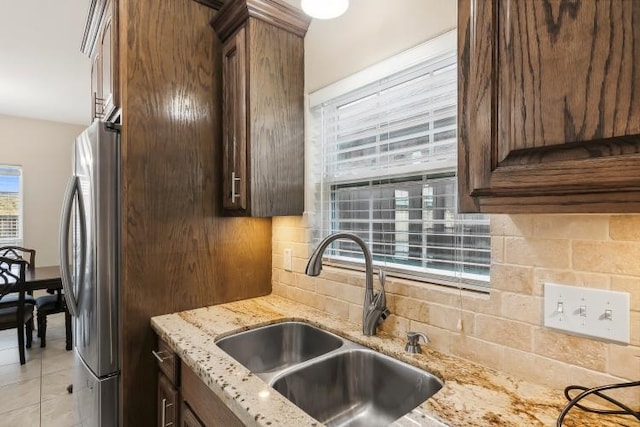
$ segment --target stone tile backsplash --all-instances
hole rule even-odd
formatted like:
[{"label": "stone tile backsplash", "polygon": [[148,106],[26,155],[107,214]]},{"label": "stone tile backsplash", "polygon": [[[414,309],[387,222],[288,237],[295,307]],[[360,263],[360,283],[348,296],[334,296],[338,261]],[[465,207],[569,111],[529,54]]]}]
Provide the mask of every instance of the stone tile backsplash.
[{"label": "stone tile backsplash", "polygon": [[[640,215],[491,215],[492,243],[491,290],[489,294],[467,291],[387,276],[388,306],[392,313],[383,325],[384,332],[403,338],[409,329],[424,332],[431,338],[430,346],[444,353],[456,355],[528,380],[553,387],[563,387],[569,384],[580,384],[588,387],[631,380],[640,380]],[[364,280],[362,272],[325,266],[319,278],[307,277],[303,272],[312,249],[311,230],[303,217],[278,217],[273,219],[273,293],[356,323],[361,323]],[[543,285],[545,281],[629,292],[631,296],[631,345],[626,346],[558,333],[542,325],[542,307]],[[640,391],[636,388],[616,393],[627,402],[640,407]],[[293,271],[284,271],[282,254],[285,247],[293,251]],[[462,318],[462,330],[458,330],[458,318]]]}]

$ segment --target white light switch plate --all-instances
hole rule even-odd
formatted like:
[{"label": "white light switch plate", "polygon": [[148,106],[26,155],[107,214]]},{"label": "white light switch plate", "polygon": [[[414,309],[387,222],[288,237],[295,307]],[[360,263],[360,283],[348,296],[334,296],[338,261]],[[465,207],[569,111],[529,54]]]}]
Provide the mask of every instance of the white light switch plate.
[{"label": "white light switch plate", "polygon": [[292,250],[289,248],[285,248],[283,254],[283,264],[284,269],[288,271],[292,271]]},{"label": "white light switch plate", "polygon": [[630,337],[630,293],[587,288],[549,283],[544,283],[544,326],[584,336],[599,338],[616,342],[628,344]]}]

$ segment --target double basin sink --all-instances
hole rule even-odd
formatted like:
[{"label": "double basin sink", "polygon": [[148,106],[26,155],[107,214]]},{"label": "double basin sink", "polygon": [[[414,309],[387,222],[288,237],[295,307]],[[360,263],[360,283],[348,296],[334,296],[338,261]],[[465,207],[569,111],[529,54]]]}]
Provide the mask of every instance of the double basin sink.
[{"label": "double basin sink", "polygon": [[386,426],[404,415],[429,398],[442,388],[441,380],[429,373],[389,357],[306,323],[298,322],[283,322],[242,332],[220,339],[215,344],[301,409],[327,426]]}]

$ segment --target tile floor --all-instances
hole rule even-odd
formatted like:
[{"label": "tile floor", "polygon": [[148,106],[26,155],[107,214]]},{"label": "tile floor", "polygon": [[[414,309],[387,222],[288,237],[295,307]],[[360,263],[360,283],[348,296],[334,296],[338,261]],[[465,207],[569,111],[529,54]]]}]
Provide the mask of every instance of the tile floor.
[{"label": "tile floor", "polygon": [[65,351],[64,314],[49,315],[47,333],[47,348],[40,348],[40,343],[34,330],[34,339],[32,348],[26,350],[26,365],[20,365],[17,343],[17,334],[15,329],[0,331],[0,427],[73,427],[72,406],[72,395],[68,394],[66,388],[72,381],[73,351]]}]

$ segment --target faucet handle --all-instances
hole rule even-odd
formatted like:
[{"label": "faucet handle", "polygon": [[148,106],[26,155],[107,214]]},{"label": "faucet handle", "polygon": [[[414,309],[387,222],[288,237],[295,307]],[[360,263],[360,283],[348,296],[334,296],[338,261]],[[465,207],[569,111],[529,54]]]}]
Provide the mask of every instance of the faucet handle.
[{"label": "faucet handle", "polygon": [[378,323],[381,323],[390,313],[386,307],[386,300],[385,285],[386,275],[385,270],[379,269],[378,273],[380,284],[380,292],[374,294],[371,306],[373,308],[379,308],[386,312]]},{"label": "faucet handle", "polygon": [[405,351],[413,354],[417,353],[421,353],[421,347],[418,340],[422,337],[426,345],[430,342],[429,338],[424,334],[419,332],[407,332],[407,339],[408,341],[405,347]]}]

